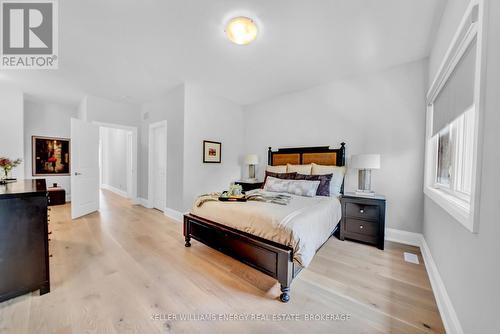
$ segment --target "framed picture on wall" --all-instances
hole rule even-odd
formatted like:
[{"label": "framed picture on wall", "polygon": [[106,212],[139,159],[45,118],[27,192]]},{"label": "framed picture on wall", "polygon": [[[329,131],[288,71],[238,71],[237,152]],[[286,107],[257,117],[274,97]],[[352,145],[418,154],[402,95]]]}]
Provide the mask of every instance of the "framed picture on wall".
[{"label": "framed picture on wall", "polygon": [[70,175],[70,139],[50,137],[32,136],[32,175],[35,176]]},{"label": "framed picture on wall", "polygon": [[203,162],[206,163],[221,163],[221,143],[219,142],[207,141],[203,141]]}]

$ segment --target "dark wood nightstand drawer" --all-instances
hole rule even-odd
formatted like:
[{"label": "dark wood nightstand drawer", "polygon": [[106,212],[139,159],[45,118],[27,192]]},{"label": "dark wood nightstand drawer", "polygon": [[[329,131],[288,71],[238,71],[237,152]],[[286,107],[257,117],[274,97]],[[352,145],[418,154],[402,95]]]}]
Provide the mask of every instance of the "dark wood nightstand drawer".
[{"label": "dark wood nightstand drawer", "polygon": [[351,192],[343,195],[341,199],[342,209],[342,216],[340,232],[339,236],[341,240],[348,239],[374,244],[380,249],[384,250],[385,226],[385,216],[386,202],[384,197],[379,195],[372,197],[357,196]]},{"label": "dark wood nightstand drawer", "polygon": [[375,221],[379,219],[379,206],[377,205],[362,204],[349,202],[345,205],[346,210],[345,215],[348,217],[363,218],[361,219],[371,220]]},{"label": "dark wood nightstand drawer", "polygon": [[378,234],[379,225],[377,223],[368,221],[361,220],[353,218],[346,218],[345,228],[346,232],[350,233],[354,233],[361,234],[369,236],[377,236]]}]

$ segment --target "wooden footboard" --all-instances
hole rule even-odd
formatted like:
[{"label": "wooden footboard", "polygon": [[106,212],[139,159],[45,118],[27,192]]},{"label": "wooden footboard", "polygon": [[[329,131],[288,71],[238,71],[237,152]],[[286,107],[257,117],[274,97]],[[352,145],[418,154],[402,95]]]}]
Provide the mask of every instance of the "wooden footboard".
[{"label": "wooden footboard", "polygon": [[243,232],[234,229],[191,214],[184,215],[184,225],[185,247],[191,247],[191,238],[195,239],[260,271],[278,280],[281,286],[282,293],[279,298],[283,302],[288,302],[290,298],[290,286],[293,279],[302,268],[293,262],[293,249],[265,239]]}]

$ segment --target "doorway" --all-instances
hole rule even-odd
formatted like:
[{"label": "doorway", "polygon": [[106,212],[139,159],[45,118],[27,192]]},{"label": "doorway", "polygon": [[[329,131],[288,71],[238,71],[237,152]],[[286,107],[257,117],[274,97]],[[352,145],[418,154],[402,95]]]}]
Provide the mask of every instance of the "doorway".
[{"label": "doorway", "polygon": [[149,129],[149,151],[148,198],[150,206],[163,212],[165,212],[166,206],[166,195],[167,173],[167,122],[165,121],[150,124]]},{"label": "doorway", "polygon": [[137,202],[137,178],[136,174],[137,162],[137,128],[110,124],[98,123],[99,127],[99,180],[100,188],[111,191],[123,197],[130,199],[135,203]]}]

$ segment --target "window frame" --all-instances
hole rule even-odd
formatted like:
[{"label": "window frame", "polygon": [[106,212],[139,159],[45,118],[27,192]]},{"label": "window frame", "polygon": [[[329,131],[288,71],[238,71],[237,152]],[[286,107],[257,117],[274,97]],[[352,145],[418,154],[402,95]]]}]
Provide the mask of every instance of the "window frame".
[{"label": "window frame", "polygon": [[[484,80],[485,76],[486,20],[486,2],[482,0],[472,0],[469,5],[440,67],[432,83],[427,95],[425,158],[424,194],[446,211],[470,232],[478,233],[479,227],[479,213],[480,189],[482,154],[482,138],[484,98]],[[475,80],[474,89],[474,116],[472,153],[465,159],[472,159],[472,172],[470,196],[462,196],[445,185],[436,185],[437,165],[437,136],[432,136],[433,122],[433,104],[460,60],[469,46],[477,39]],[[450,181],[450,185],[456,182],[457,173],[453,172]]]}]

